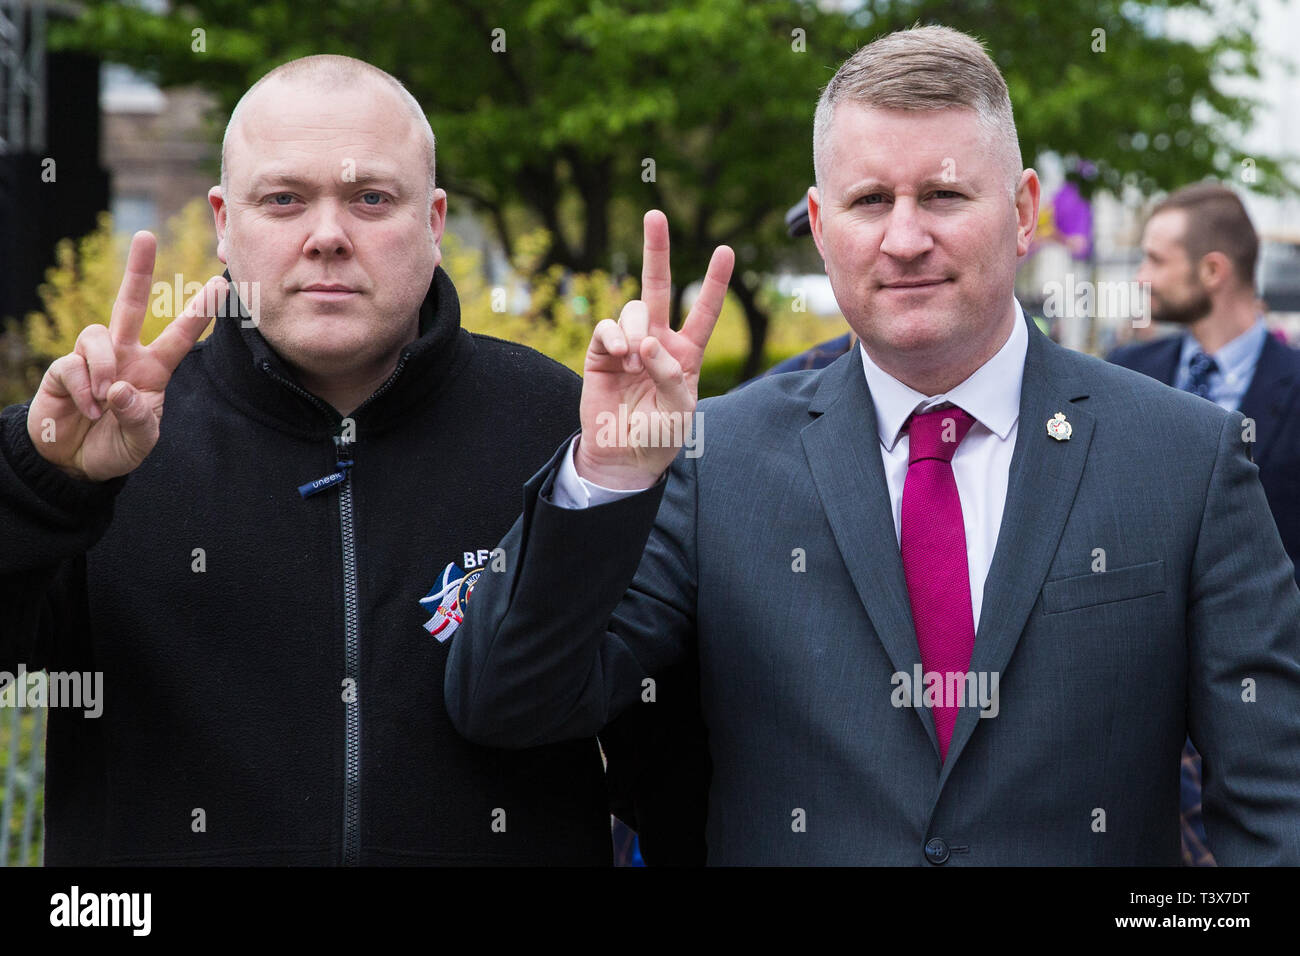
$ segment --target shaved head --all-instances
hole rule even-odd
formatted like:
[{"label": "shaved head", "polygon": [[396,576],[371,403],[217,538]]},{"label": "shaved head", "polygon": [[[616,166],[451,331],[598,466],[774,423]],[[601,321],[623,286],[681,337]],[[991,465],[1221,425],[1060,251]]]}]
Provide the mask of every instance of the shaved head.
[{"label": "shaved head", "polygon": [[431,196],[435,188],[435,138],[425,113],[411,93],[393,76],[381,69],[361,60],[345,56],[328,54],[309,56],[293,60],[274,68],[258,80],[241,98],[232,112],[222,140],[221,181],[223,191],[228,190],[232,140],[240,133],[241,115],[264,87],[271,84],[299,86],[322,92],[354,88],[360,83],[371,83],[390,90],[410,117],[418,135],[423,139],[428,171],[428,189]]}]

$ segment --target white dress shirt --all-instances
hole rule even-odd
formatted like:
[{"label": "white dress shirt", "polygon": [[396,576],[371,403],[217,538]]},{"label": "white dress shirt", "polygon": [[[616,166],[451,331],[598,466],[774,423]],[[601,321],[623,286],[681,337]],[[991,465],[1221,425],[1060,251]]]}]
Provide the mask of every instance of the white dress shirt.
[{"label": "white dress shirt", "polygon": [[[978,629],[985,581],[993,558],[1005,504],[1011,461],[1016,439],[1028,333],[1022,307],[1013,302],[1017,315],[1010,335],[998,352],[964,381],[947,392],[926,397],[880,369],[859,344],[864,373],[875,408],[882,461],[891,501],[896,539],[901,542],[901,502],[909,461],[909,437],[900,430],[911,414],[948,402],[965,410],[976,420],[952,457],[952,467],[963,514],[974,625]],[[580,477],[573,462],[576,436],[555,480],[552,502],[560,507],[583,508],[602,504],[638,492],[605,488]]]}]

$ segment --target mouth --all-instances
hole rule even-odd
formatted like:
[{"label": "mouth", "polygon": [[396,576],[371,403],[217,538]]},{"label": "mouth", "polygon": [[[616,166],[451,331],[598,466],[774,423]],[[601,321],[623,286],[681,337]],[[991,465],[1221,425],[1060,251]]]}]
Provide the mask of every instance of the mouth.
[{"label": "mouth", "polygon": [[317,301],[337,301],[359,294],[358,290],[343,284],[335,283],[315,283],[300,289],[299,293]]},{"label": "mouth", "polygon": [[903,293],[937,288],[950,281],[946,278],[934,278],[930,279],[911,279],[887,283],[881,283],[881,288],[885,290]]}]

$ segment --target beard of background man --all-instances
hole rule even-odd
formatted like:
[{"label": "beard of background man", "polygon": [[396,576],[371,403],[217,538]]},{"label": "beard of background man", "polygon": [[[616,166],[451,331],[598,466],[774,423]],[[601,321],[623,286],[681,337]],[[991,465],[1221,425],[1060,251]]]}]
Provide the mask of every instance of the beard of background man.
[{"label": "beard of background man", "polygon": [[1190,281],[1191,290],[1183,300],[1172,301],[1163,295],[1158,299],[1153,296],[1151,304],[1151,312],[1153,320],[1185,326],[1189,326],[1208,316],[1212,309],[1212,302],[1204,287],[1193,276]]}]

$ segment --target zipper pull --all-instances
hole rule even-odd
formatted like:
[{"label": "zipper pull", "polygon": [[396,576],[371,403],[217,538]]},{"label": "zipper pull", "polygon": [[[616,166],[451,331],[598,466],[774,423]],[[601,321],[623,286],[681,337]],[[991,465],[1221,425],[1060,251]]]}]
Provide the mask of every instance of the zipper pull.
[{"label": "zipper pull", "polygon": [[298,491],[301,497],[305,499],[311,496],[334,487],[347,479],[347,470],[355,464],[348,451],[350,443],[345,441],[339,436],[334,436],[333,440],[337,450],[336,471],[323,477],[299,486]]}]

